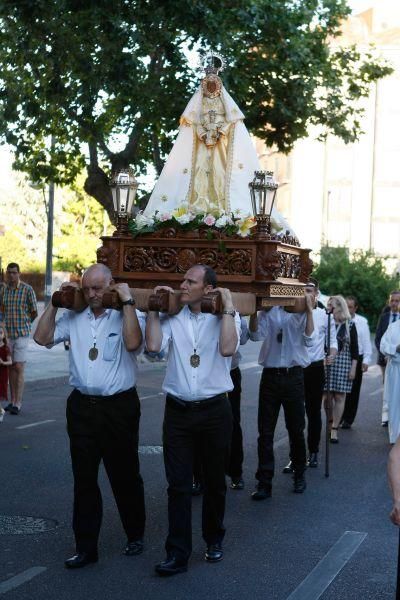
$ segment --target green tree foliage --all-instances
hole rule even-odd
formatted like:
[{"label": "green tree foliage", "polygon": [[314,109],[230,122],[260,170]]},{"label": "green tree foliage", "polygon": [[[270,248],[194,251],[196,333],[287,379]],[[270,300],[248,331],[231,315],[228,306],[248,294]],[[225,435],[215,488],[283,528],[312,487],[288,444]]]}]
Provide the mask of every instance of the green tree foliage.
[{"label": "green tree foliage", "polygon": [[[3,267],[9,262],[18,262],[23,271],[35,271],[44,272],[46,255],[47,222],[46,203],[48,193],[47,188],[34,190],[22,173],[14,173],[12,177],[5,177],[0,185],[0,216],[5,234],[0,236],[0,255]],[[87,195],[83,190],[84,176],[81,172],[72,187],[56,188],[55,195],[54,239],[53,248],[53,270],[79,271],[93,263],[97,249],[100,245],[99,236],[111,234],[112,227],[108,215],[95,199]]]},{"label": "green tree foliage", "polygon": [[[340,23],[350,12],[346,0],[205,0],[199,3],[188,0],[114,0],[78,1],[68,0],[0,0],[0,138],[16,149],[16,167],[29,173],[32,180],[53,180],[58,184],[72,183],[83,167],[87,167],[86,191],[112,213],[107,177],[112,170],[133,165],[136,172],[145,173],[150,162],[160,172],[176,131],[178,119],[198,79],[188,64],[187,53],[195,48],[220,50],[228,58],[229,67],[223,75],[228,88],[245,111],[249,128],[270,146],[274,144],[282,151],[289,151],[296,140],[306,135],[308,124],[321,125],[324,131],[353,142],[360,133],[361,109],[357,101],[368,94],[370,83],[391,72],[391,68],[368,51],[362,55],[353,47],[329,51],[328,42],[339,33]],[[50,136],[54,136],[55,145],[50,157],[48,147]],[[123,135],[125,143],[116,150]]]},{"label": "green tree foliage", "polygon": [[359,312],[368,318],[371,330],[375,330],[378,318],[382,309],[386,303],[390,292],[400,286],[398,278],[388,275],[385,266],[385,260],[371,251],[357,250],[350,254],[346,248],[336,248],[326,247],[321,250],[320,262],[314,270],[313,275],[318,279],[321,291],[326,294],[331,295],[340,294],[344,296],[352,295],[357,298],[359,306]]}]

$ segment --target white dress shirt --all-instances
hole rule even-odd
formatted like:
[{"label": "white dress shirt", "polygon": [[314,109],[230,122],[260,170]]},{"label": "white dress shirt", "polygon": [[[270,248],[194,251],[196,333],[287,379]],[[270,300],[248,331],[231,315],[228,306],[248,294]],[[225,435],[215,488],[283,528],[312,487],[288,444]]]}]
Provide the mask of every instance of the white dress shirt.
[{"label": "white dress shirt", "polygon": [[[325,357],[325,349],[328,344],[328,316],[325,310],[317,306],[313,311],[314,331],[311,337],[313,342],[312,345],[307,347],[309,357],[311,362],[315,362],[323,360]],[[330,320],[330,334],[329,347],[338,350],[335,322],[332,314]]]},{"label": "white dress shirt", "polygon": [[[162,388],[166,394],[171,394],[183,400],[190,401],[202,400],[232,390],[233,386],[230,375],[231,361],[232,357],[223,357],[219,351],[219,339],[222,319],[218,316],[206,313],[192,313],[187,305],[176,315],[167,317],[161,320],[161,326],[163,335],[161,351],[168,348],[168,359],[166,373]],[[239,345],[240,333],[240,318],[238,313],[235,314],[235,322],[238,339],[236,352]],[[198,367],[191,367],[190,358],[195,352],[200,358],[200,363]]]},{"label": "white dress shirt", "polygon": [[352,319],[356,327],[358,338],[359,355],[363,355],[363,363],[368,365],[372,365],[372,348],[371,343],[370,332],[367,319],[364,317],[356,313],[354,318]]},{"label": "white dress shirt", "polygon": [[[242,315],[240,318],[240,324],[241,328],[240,335],[240,345],[246,344],[249,338],[249,331],[247,321]],[[232,370],[238,367],[242,356],[239,350],[232,356],[231,366],[231,370]]]},{"label": "white dress shirt", "polygon": [[[128,390],[136,385],[137,375],[137,362],[136,357],[143,347],[134,352],[127,352],[122,334],[123,316],[122,311],[107,309],[101,316],[96,319],[91,309],[87,308],[80,313],[66,311],[56,323],[54,338],[54,345],[69,339],[71,344],[69,352],[70,370],[69,384],[84,394],[106,396],[113,395]],[[144,340],[145,318],[144,312],[136,311]],[[89,360],[89,351],[95,345],[99,353],[95,360]]]},{"label": "white dress shirt", "polygon": [[[257,332],[250,332],[250,338],[254,341],[264,340],[259,356],[259,364],[266,368],[290,368],[294,366],[300,366],[304,368],[310,364],[307,347],[312,345],[314,337],[305,335],[306,319],[306,313],[288,313],[281,307],[276,306],[268,311],[261,311],[258,315],[258,325]],[[282,341],[278,342],[278,336],[281,331],[282,337]]]}]

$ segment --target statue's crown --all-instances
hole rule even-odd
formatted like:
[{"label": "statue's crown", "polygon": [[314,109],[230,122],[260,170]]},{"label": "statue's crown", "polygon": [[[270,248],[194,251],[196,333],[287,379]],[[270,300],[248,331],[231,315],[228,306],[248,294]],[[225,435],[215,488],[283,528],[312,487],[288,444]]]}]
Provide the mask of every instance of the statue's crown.
[{"label": "statue's crown", "polygon": [[203,55],[200,59],[199,64],[201,69],[205,72],[206,76],[211,74],[218,75],[220,71],[222,71],[226,67],[226,62],[224,58],[221,54],[213,52]]}]

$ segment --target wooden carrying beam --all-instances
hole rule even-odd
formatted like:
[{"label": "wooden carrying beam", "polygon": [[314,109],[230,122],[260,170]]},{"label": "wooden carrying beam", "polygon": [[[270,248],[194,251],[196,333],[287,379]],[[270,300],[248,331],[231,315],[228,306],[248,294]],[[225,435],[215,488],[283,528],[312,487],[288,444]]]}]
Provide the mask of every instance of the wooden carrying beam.
[{"label": "wooden carrying beam", "polygon": [[[181,294],[179,291],[169,292],[165,290],[161,290],[155,295],[152,290],[137,288],[130,288],[131,295],[135,300],[137,309],[145,312],[153,310],[170,314],[176,314],[181,308],[180,298]],[[87,305],[81,289],[74,286],[66,286],[61,290],[54,292],[52,298],[52,305],[59,308],[64,308],[81,312]],[[232,298],[235,309],[243,315],[248,315],[253,314],[256,310],[256,298],[254,294],[250,293],[238,293],[232,292]],[[216,314],[221,313],[222,309],[221,297],[219,292],[213,292],[203,297],[201,308],[202,312]],[[116,291],[111,290],[103,294],[103,307],[120,310],[122,306]]]}]

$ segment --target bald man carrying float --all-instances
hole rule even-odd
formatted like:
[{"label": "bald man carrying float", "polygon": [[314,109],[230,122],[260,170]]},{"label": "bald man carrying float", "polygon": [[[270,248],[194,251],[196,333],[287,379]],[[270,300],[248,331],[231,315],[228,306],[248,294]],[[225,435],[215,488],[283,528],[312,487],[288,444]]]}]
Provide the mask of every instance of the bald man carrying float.
[{"label": "bald man carrying float", "polygon": [[[97,264],[86,269],[82,279],[82,289],[88,307],[80,313],[67,310],[56,323],[57,308],[49,304],[39,321],[34,338],[39,345],[51,346],[64,341],[70,341],[70,383],[74,388],[67,401],[67,428],[69,437],[74,481],[73,527],[76,541],[76,554],[65,561],[66,568],[79,568],[98,561],[97,546],[102,517],[102,501],[98,481],[99,464],[103,461],[115,498],[123,526],[127,535],[127,543],[124,552],[128,556],[140,554],[143,549],[143,539],[145,516],[143,482],[140,474],[138,454],[138,434],[140,414],[140,404],[136,389],[137,368],[136,355],[142,345],[145,320],[144,315],[136,310],[127,283],[114,284],[110,270],[105,265]],[[107,288],[116,290],[124,308],[120,311],[102,308],[102,297]]]}]

